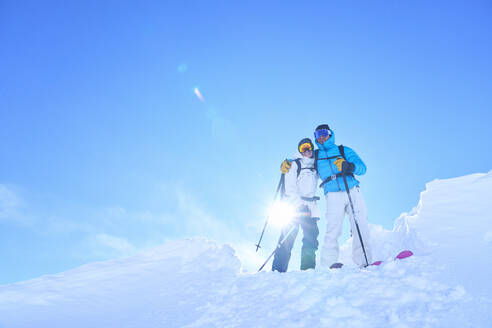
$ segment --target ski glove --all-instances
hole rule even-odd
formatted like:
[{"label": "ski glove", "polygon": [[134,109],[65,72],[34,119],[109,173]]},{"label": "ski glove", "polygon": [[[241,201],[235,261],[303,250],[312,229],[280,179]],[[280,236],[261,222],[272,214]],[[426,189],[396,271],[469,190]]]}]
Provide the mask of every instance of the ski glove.
[{"label": "ski glove", "polygon": [[354,172],[355,165],[352,163],[348,162],[344,159],[342,158],[338,158],[334,163],[338,169],[338,170],[344,174],[350,174]]},{"label": "ski glove", "polygon": [[282,174],[284,174],[288,173],[292,165],[290,161],[286,159],[286,160],[283,161],[281,165],[281,170]]},{"label": "ski glove", "polygon": [[345,159],[341,158],[339,158],[335,160],[334,163],[340,172],[341,170],[342,172],[342,165],[345,161],[346,163]]},{"label": "ski glove", "polygon": [[344,175],[350,174],[354,172],[355,166],[354,164],[346,161],[345,160],[342,164],[342,170],[341,170]]}]

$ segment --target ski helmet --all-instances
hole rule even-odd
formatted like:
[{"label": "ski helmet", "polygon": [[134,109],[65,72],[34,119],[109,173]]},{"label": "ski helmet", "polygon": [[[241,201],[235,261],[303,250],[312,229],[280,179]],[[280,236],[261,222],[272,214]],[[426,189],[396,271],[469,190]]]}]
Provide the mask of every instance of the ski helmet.
[{"label": "ski helmet", "polygon": [[314,135],[315,139],[317,139],[321,137],[328,137],[332,134],[330,129],[328,125],[326,124],[321,124],[323,125],[319,125],[315,130]]},{"label": "ski helmet", "polygon": [[313,150],[314,148],[314,146],[310,138],[305,138],[301,140],[298,145],[298,150],[301,154],[302,153],[307,150]]}]

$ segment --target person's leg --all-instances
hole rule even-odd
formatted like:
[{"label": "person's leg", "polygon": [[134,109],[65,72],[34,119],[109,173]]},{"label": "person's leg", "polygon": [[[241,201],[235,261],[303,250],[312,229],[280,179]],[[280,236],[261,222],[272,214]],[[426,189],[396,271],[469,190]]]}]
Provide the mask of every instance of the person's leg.
[{"label": "person's leg", "polygon": [[338,261],[339,251],[338,239],[340,236],[342,231],[344,216],[345,218],[346,196],[343,192],[329,192],[325,195],[326,203],[326,222],[327,226],[323,246],[321,252],[321,266],[328,267]]},{"label": "person's leg", "polygon": [[283,229],[278,243],[280,243],[283,238],[290,232],[290,233],[279,248],[276,249],[273,261],[272,267],[272,271],[285,272],[287,271],[291,255],[291,251],[293,247],[299,228],[299,223],[294,223],[294,228],[291,232],[292,224],[290,224]]},{"label": "person's leg", "polygon": [[[358,187],[350,189],[350,193],[354,207],[355,215],[359,228],[362,240],[366,254],[368,263],[371,264],[372,260],[370,236],[368,224],[366,206],[364,198]],[[367,264],[361,244],[356,225],[353,219],[352,209],[349,206],[347,210],[349,214],[353,240],[352,249],[352,256],[355,263],[360,266],[364,266]]]},{"label": "person's leg", "polygon": [[301,263],[300,270],[314,269],[316,265],[316,255],[315,253],[318,248],[319,244],[317,238],[319,234],[319,230],[317,224],[319,218],[315,217],[306,217],[301,220],[301,225],[303,232],[302,246],[301,253]]}]

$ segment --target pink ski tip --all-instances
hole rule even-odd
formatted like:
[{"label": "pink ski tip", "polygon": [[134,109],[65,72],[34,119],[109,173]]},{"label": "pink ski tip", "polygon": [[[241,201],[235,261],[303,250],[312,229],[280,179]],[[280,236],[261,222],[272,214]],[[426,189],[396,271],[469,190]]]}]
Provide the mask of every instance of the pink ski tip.
[{"label": "pink ski tip", "polygon": [[383,262],[381,261],[377,261],[373,263],[370,265],[378,266]]},{"label": "pink ski tip", "polygon": [[406,250],[401,252],[395,257],[398,259],[404,259],[413,255],[413,252],[409,250]]}]

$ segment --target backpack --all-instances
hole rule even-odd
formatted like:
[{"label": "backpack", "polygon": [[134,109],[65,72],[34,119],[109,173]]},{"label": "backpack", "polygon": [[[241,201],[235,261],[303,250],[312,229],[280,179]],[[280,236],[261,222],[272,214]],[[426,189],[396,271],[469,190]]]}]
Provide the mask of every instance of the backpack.
[{"label": "backpack", "polygon": [[[315,149],[317,150],[314,150],[314,167],[310,167],[302,168],[301,165],[301,160],[298,158],[294,160],[296,162],[297,166],[297,177],[299,177],[301,170],[306,169],[314,170],[317,174],[318,170],[317,163],[318,160],[327,160],[339,157],[337,156],[333,156],[326,158],[319,158],[319,149]],[[344,160],[346,160],[346,159],[344,151],[344,146],[339,144],[338,148],[340,153]]]},{"label": "backpack", "polygon": [[315,161],[314,167],[308,167],[302,168],[301,165],[301,160],[298,158],[293,160],[297,163],[297,176],[298,178],[300,174],[302,169],[308,169],[313,170],[317,172],[316,163]]},{"label": "backpack", "polygon": [[[326,160],[333,159],[338,157],[340,156],[333,156],[326,158],[319,158],[319,149],[315,149],[315,167],[316,172],[318,172],[317,163],[318,160]],[[319,187],[321,187],[325,184],[331,181],[343,176],[341,172],[331,176],[326,179],[321,183]],[[346,159],[343,145],[339,145],[338,147],[340,154],[343,158],[345,161]],[[351,173],[346,176],[350,176],[354,177],[353,173]]]},{"label": "backpack", "polygon": [[[339,157],[337,156],[333,156],[326,158],[319,158],[319,149],[316,149],[314,152],[314,168],[318,173],[317,161],[320,160],[327,160]],[[338,145],[339,151],[344,160],[346,160],[344,149],[343,145]]]}]

